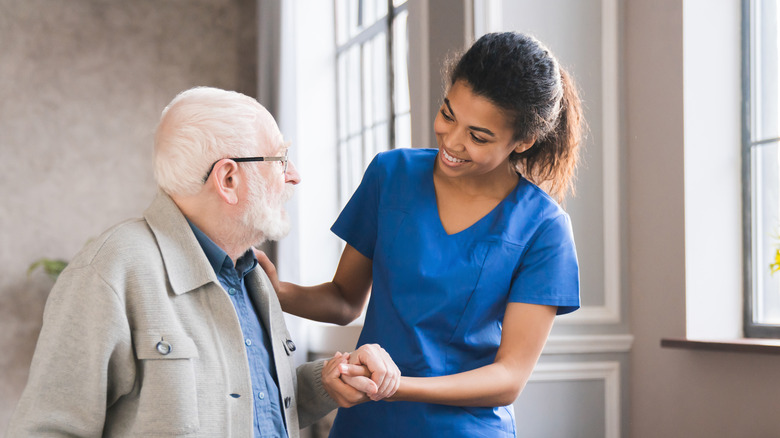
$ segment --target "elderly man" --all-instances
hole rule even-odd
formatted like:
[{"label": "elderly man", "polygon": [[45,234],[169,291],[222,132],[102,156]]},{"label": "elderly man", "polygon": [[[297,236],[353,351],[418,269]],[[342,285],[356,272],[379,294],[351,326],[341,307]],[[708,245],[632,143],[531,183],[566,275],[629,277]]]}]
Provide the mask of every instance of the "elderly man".
[{"label": "elderly man", "polygon": [[347,355],[293,367],[292,354],[296,349],[285,326],[280,305],[250,246],[286,235],[290,227],[284,207],[300,177],[287,157],[287,148],[272,116],[255,100],[238,93],[200,87],[180,93],[163,112],[155,137],[154,172],[160,191],[142,218],[122,222],[87,244],[58,279],[47,302],[42,329],[30,371],[28,384],[10,424],[7,436],[122,436],[297,437],[300,429],[336,407],[389,396],[396,390],[400,380],[397,369],[382,348],[373,345],[358,351],[359,361],[372,371],[371,378],[340,376],[363,371],[346,364]]}]

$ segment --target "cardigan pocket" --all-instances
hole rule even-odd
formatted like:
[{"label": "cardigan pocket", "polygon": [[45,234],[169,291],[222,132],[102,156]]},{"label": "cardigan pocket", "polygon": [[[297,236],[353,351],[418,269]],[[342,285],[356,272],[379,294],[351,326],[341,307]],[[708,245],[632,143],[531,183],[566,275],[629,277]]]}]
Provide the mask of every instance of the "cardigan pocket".
[{"label": "cardigan pocket", "polygon": [[195,375],[195,362],[198,356],[197,348],[192,339],[182,332],[159,330],[133,331],[135,353],[138,360],[138,369],[137,382],[139,393],[138,410],[133,431],[136,436],[179,436],[197,432],[199,428],[198,405],[198,398]]}]

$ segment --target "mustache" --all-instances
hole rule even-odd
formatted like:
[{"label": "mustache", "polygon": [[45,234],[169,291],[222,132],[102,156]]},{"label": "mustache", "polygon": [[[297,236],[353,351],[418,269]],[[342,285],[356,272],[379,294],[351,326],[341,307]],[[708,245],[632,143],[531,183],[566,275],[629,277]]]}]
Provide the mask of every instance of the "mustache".
[{"label": "mustache", "polygon": [[288,202],[292,197],[294,194],[294,188],[295,187],[290,184],[285,184],[285,187],[283,192],[282,193],[281,197],[281,201],[283,204]]}]

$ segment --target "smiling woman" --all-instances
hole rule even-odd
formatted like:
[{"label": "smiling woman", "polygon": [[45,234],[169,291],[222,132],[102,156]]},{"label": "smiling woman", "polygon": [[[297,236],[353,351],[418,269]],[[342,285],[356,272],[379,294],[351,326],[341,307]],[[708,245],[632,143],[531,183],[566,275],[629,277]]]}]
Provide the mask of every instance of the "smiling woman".
[{"label": "smiling woman", "polygon": [[434,129],[439,147],[438,161],[433,173],[436,186],[436,198],[442,223],[446,231],[450,234],[464,230],[486,215],[511,193],[517,184],[518,178],[515,166],[507,159],[511,152],[521,153],[531,147],[533,143],[516,140],[510,124],[504,115],[491,101],[474,93],[467,82],[459,80],[451,88],[434,122]]},{"label": "smiling woman", "polygon": [[[558,63],[546,47],[533,38],[513,33],[504,33],[492,38],[481,38],[451,69],[450,78],[451,88],[449,94],[454,94],[461,85],[466,85],[472,95],[480,99],[470,99],[471,104],[479,104],[475,109],[482,114],[482,129],[472,129],[475,143],[484,144],[487,138],[476,133],[493,134],[483,128],[491,125],[487,118],[498,121],[499,129],[506,130],[510,138],[503,140],[512,142],[509,163],[531,181],[544,188],[560,202],[573,188],[573,179],[579,157],[579,147],[584,125],[579,95],[572,79]],[[446,98],[445,103],[452,116],[452,109]]]},{"label": "smiling woman", "polygon": [[372,436],[514,437],[516,432],[511,404],[522,390],[541,353],[556,314],[570,313],[579,307],[579,271],[569,217],[556,201],[570,191],[580,140],[581,124],[578,94],[552,54],[537,40],[518,33],[499,33],[482,36],[457,62],[449,79],[450,87],[433,125],[439,149],[397,149],[375,155],[360,184],[331,230],[347,242],[333,280],[311,288],[277,281],[272,268],[267,266],[284,310],[302,317],[344,325],[357,318],[371,294],[358,345],[379,343],[390,354],[404,375],[392,402],[371,402],[338,411],[331,437]]}]

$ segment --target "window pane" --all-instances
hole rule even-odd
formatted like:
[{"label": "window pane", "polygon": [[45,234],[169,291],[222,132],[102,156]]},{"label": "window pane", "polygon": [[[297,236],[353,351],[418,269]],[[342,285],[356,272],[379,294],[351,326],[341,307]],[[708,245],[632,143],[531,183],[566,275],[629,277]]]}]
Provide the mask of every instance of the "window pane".
[{"label": "window pane", "polygon": [[339,193],[339,207],[342,208],[350,197],[353,191],[348,185],[349,177],[349,167],[344,164],[348,154],[347,141],[341,141],[338,145],[338,154],[339,160],[338,171]]},{"label": "window pane", "polygon": [[386,18],[387,8],[387,0],[364,0],[365,8],[363,27],[365,28],[369,27],[377,21],[382,20]]},{"label": "window pane", "polygon": [[374,124],[375,118],[373,102],[377,94],[382,94],[383,89],[379,87],[373,82],[374,76],[373,72],[374,66],[373,60],[374,58],[374,46],[369,43],[362,46],[363,53],[363,78],[363,128],[368,129]]},{"label": "window pane", "polygon": [[780,135],[780,88],[778,84],[780,49],[778,27],[778,6],[776,0],[752,0],[750,16],[749,86],[750,92],[750,132],[749,159],[750,219],[750,249],[748,270],[750,283],[749,298],[752,311],[751,320],[746,323],[746,331],[761,336],[777,335],[780,331],[780,271],[772,275],[770,266],[775,262],[775,255],[780,246],[780,146],[776,140]]},{"label": "window pane", "polygon": [[348,142],[348,160],[346,164],[348,168],[347,191],[347,196],[343,199],[348,199],[352,194],[359,184],[362,178],[364,167],[363,168],[362,136],[357,136],[352,138]]},{"label": "window pane", "polygon": [[411,134],[410,101],[407,60],[408,52],[408,37],[407,24],[408,12],[404,10],[398,13],[393,24],[393,42],[394,92],[395,116],[395,143],[394,147],[411,147]]},{"label": "window pane", "polygon": [[347,16],[348,30],[348,37],[350,38],[359,33],[359,32],[362,27],[362,0],[348,0]]},{"label": "window pane", "polygon": [[780,246],[780,181],[780,149],[777,142],[753,147],[752,163],[753,217],[753,255],[753,282],[754,322],[761,324],[771,324],[780,325],[780,272],[771,275],[770,266],[775,260],[775,252]]},{"label": "window pane", "polygon": [[377,14],[375,2],[374,0],[361,0],[362,8],[362,16],[361,20],[362,28],[366,28],[372,25],[376,20],[376,14]]},{"label": "window pane", "polygon": [[374,108],[374,122],[386,122],[388,119],[389,98],[388,94],[387,67],[387,45],[386,34],[382,33],[371,40],[370,44],[373,46],[373,52],[372,66],[373,75],[371,82],[377,91],[373,102]]},{"label": "window pane", "polygon": [[338,45],[344,44],[349,36],[349,29],[347,8],[350,0],[335,0],[335,22],[336,40]]},{"label": "window pane", "polygon": [[376,144],[375,131],[373,128],[368,128],[364,134],[364,142],[362,170],[366,169],[377,152]]},{"label": "window pane", "polygon": [[388,125],[387,121],[382,121],[376,125],[375,132],[375,152],[385,151],[389,149],[388,139]]},{"label": "window pane", "polygon": [[387,12],[387,8],[388,4],[387,0],[374,0],[376,7],[377,14],[376,16],[376,20],[385,19],[386,19]]},{"label": "window pane", "polygon": [[402,11],[397,16],[393,24],[393,54],[395,106],[396,114],[404,113],[410,111],[410,103],[407,62],[408,50],[408,40],[407,25],[408,11]]},{"label": "window pane", "polygon": [[395,124],[396,124],[395,139],[396,144],[395,145],[396,148],[411,147],[411,122],[410,113],[406,112],[406,113],[396,115]]},{"label": "window pane", "polygon": [[755,4],[754,18],[753,61],[752,71],[753,75],[753,93],[752,97],[754,102],[753,133],[753,140],[759,140],[780,137],[780,128],[778,106],[780,96],[778,86],[778,76],[780,72],[778,68],[778,9],[776,0],[757,0]]},{"label": "window pane", "polygon": [[348,136],[347,123],[348,94],[347,91],[347,67],[346,56],[340,56],[337,61],[338,91],[337,89],[338,109],[339,113],[338,114],[338,137],[339,141],[343,141]]},{"label": "window pane", "polygon": [[347,106],[347,132],[350,137],[357,134],[361,131],[361,93],[360,86],[361,82],[360,71],[360,46],[353,46],[347,51],[346,70]]}]

